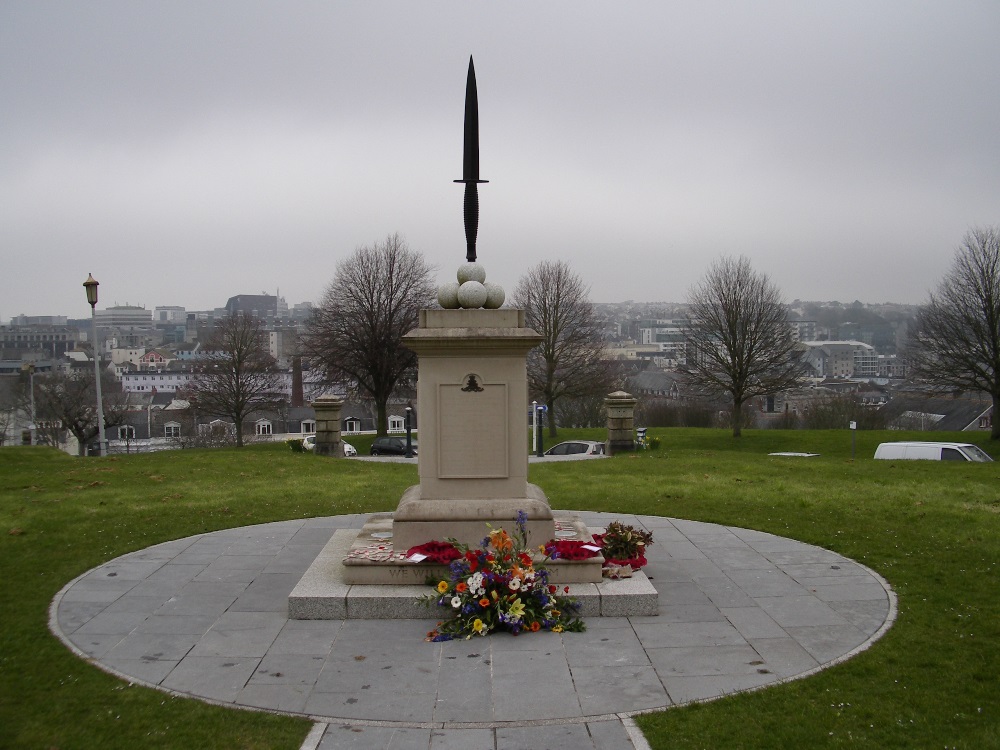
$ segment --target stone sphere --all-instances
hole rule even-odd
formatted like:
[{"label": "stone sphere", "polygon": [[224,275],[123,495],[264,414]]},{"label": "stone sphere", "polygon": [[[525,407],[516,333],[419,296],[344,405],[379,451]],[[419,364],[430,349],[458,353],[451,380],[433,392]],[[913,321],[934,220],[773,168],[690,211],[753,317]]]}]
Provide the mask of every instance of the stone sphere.
[{"label": "stone sphere", "polygon": [[498,284],[487,282],[484,285],[487,295],[484,307],[487,309],[499,309],[503,304],[505,300],[505,293],[502,287]]},{"label": "stone sphere", "polygon": [[487,291],[483,284],[477,281],[471,280],[461,284],[457,293],[458,301],[462,308],[469,309],[476,309],[481,308],[487,299]]},{"label": "stone sphere", "polygon": [[475,281],[481,284],[486,281],[486,273],[484,267],[475,261],[470,263],[466,263],[459,267],[457,274],[458,283],[463,284],[469,281]]},{"label": "stone sphere", "polygon": [[448,282],[439,287],[437,299],[441,307],[445,309],[457,309],[460,307],[459,298],[459,284],[455,282]]}]

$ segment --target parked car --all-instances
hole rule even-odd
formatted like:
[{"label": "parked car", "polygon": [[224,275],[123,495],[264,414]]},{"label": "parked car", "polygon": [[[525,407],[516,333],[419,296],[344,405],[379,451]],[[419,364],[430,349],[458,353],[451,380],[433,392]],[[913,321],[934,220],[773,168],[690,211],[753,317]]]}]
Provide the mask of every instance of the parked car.
[{"label": "parked car", "polygon": [[[315,451],[315,435],[308,435],[303,438],[303,449],[307,451]],[[357,456],[357,450],[350,444],[342,441],[345,457]]]},{"label": "parked car", "polygon": [[543,455],[552,456],[562,456],[582,454],[593,455],[603,455],[605,452],[605,444],[593,441],[567,441],[558,444],[547,450]]},{"label": "parked car", "polygon": [[968,443],[944,442],[913,442],[888,442],[880,444],[876,450],[874,458],[890,460],[932,460],[980,462],[992,462],[993,460],[988,454],[976,445]]},{"label": "parked car", "polygon": [[[377,437],[373,442],[370,451],[370,455],[374,456],[385,455],[394,455],[405,456],[406,452],[406,437],[387,436],[385,437]],[[417,456],[417,443],[413,441],[412,446],[413,455]]]}]

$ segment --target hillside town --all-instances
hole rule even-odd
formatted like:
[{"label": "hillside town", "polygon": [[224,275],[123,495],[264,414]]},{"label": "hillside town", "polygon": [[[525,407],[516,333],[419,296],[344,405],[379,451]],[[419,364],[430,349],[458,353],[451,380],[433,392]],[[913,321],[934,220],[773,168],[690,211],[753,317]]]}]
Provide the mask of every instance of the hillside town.
[{"label": "hillside town", "polygon": [[[314,434],[316,426],[311,400],[330,391],[346,397],[341,429],[345,435],[375,430],[374,404],[348,385],[330,386],[302,355],[300,342],[313,307],[308,301],[290,306],[278,293],[232,295],[223,307],[207,311],[190,311],[178,306],[115,305],[95,310],[95,321],[57,316],[16,316],[0,327],[0,439],[5,444],[32,442],[59,445],[70,453],[82,452],[70,433],[51,415],[33,413],[34,378],[52,373],[93,372],[93,321],[97,325],[99,365],[120,389],[121,413],[105,430],[108,452],[128,452],[225,443],[234,428],[225,418],[199,412],[197,400],[191,396],[190,385],[216,321],[241,312],[262,320],[268,352],[277,364],[279,388],[271,407],[256,412],[244,430],[252,440],[279,440]],[[794,301],[788,305],[788,320],[805,372],[798,387],[753,399],[745,413],[747,427],[889,427],[931,430],[990,430],[993,404],[982,394],[932,392],[908,382],[903,352],[915,305]],[[646,426],[714,426],[725,423],[725,405],[689,384],[686,369],[686,304],[629,302],[593,304],[595,315],[603,323],[606,361],[614,367],[620,387],[639,399],[638,415]],[[407,405],[420,414],[411,383],[398,388],[388,405],[388,431],[404,432]],[[599,426],[599,408],[575,408],[568,402],[558,416],[560,427]]]}]

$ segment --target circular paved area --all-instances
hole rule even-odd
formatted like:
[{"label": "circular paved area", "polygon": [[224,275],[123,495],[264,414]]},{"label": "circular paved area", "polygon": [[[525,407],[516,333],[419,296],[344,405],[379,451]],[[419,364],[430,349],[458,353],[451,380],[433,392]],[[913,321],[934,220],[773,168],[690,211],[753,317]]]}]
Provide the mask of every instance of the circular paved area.
[{"label": "circular paved area", "polygon": [[857,653],[883,634],[895,617],[895,596],[882,578],[862,565],[827,550],[761,532],[661,517],[580,513],[592,528],[617,520],[651,529],[655,537],[646,571],[659,594],[658,617],[588,618],[586,633],[505,635],[436,644],[422,640],[435,620],[359,621],[299,621],[286,619],[287,596],[336,528],[361,528],[366,515],[306,519],[225,530],[169,542],[120,557],[68,583],[53,602],[50,621],[53,631],[72,649],[104,669],[135,682],[220,703],[305,715],[329,724],[318,747],[516,747],[619,748],[643,744],[629,729],[632,715],[802,677]]}]

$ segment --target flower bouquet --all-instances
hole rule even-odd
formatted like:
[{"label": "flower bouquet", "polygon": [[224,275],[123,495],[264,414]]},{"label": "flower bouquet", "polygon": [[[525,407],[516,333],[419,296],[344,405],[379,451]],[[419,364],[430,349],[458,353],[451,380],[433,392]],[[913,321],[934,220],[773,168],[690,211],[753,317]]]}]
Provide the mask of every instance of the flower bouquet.
[{"label": "flower bouquet", "polygon": [[652,532],[641,530],[614,520],[608,524],[604,534],[594,534],[594,541],[601,546],[606,566],[615,566],[620,567],[629,566],[634,570],[638,570],[646,564],[645,549],[653,544]]},{"label": "flower bouquet", "polygon": [[[519,510],[516,520],[517,531],[512,536],[502,529],[491,529],[477,550],[451,539],[447,540],[458,550],[460,557],[451,562],[449,580],[441,580],[435,585],[436,592],[419,598],[422,603],[447,608],[452,617],[439,623],[436,629],[428,633],[427,640],[440,641],[486,635],[501,629],[516,635],[523,631],[536,632],[540,630],[581,632],[586,628],[578,616],[579,606],[573,598],[558,594],[558,587],[548,583],[548,572],[542,567],[535,567],[533,558],[527,547],[526,514]],[[563,588],[563,595],[569,592],[569,586]]]}]

